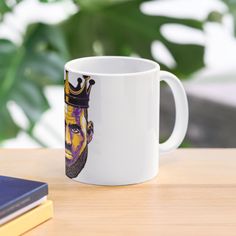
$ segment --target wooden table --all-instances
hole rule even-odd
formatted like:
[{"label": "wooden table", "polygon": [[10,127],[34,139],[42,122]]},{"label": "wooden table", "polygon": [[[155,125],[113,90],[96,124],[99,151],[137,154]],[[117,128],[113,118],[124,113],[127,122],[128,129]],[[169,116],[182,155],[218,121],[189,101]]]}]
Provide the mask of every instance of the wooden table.
[{"label": "wooden table", "polygon": [[148,235],[163,236],[170,235],[187,236],[198,235],[215,236],[236,235],[236,149],[181,149],[161,157],[161,167],[158,177],[148,182],[142,184],[122,187],[103,187],[81,184],[70,180],[64,176],[64,155],[62,150],[32,149],[34,150],[0,150],[0,174],[44,181],[49,182],[50,199],[54,200],[55,212],[54,218],[39,226],[25,235],[47,236],[94,235],[98,236],[103,235],[116,236]]}]

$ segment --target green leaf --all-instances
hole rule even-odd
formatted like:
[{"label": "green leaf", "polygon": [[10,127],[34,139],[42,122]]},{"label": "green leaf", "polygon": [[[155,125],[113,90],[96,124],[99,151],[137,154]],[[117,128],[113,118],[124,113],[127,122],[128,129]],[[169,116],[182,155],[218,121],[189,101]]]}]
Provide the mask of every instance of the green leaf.
[{"label": "green leaf", "polygon": [[207,21],[211,22],[215,22],[222,23],[223,14],[217,11],[214,11],[210,12],[210,13],[207,18]]},{"label": "green leaf", "polygon": [[[180,19],[171,17],[159,16],[154,16],[143,14],[140,10],[140,3],[145,1],[99,1],[103,7],[89,7],[91,2],[89,1],[78,0],[79,3],[88,7],[81,7],[80,11],[65,22],[61,26],[64,32],[72,58],[94,55],[126,55],[137,54],[142,57],[153,59],[151,51],[151,43],[155,40],[161,41],[169,50],[176,61],[177,66],[172,70],[163,65],[162,68],[167,69],[185,78],[203,66],[204,47],[200,45],[184,44],[178,44],[170,41],[163,36],[160,32],[161,27],[165,25],[174,23],[202,30],[203,23],[197,20],[189,19]],[[95,48],[99,45],[99,51]]]},{"label": "green leaf", "polygon": [[11,11],[11,9],[6,3],[4,0],[1,0],[0,3],[0,14],[3,14],[9,11]]},{"label": "green leaf", "polygon": [[27,117],[30,123],[29,132],[31,132],[36,123],[44,112],[49,108],[49,104],[44,94],[44,90],[45,86],[59,84],[63,84],[63,67],[65,62],[68,58],[68,53],[61,33],[58,27],[52,27],[40,24],[30,26],[26,34],[24,42],[22,45],[18,46],[7,40],[0,40],[0,113],[1,117],[0,128],[0,140],[15,137],[20,129],[10,116],[7,107],[8,101],[14,101],[19,105]]},{"label": "green leaf", "polygon": [[17,4],[22,0],[16,0],[12,2],[13,1],[0,0],[0,19],[0,21],[2,17],[1,16],[2,15],[3,15],[8,12],[12,11],[16,4]]},{"label": "green leaf", "polygon": [[45,111],[49,108],[49,106],[48,102],[43,93],[42,87],[38,86],[34,83],[29,81],[26,82],[28,83],[21,83],[17,88],[17,93],[12,93],[12,100],[14,100],[23,110],[25,114],[28,118],[30,122],[30,123],[34,125],[36,123],[43,113]]},{"label": "green leaf", "polygon": [[11,138],[16,136],[20,130],[20,128],[14,122],[6,106],[1,106],[0,109],[0,142]]},{"label": "green leaf", "polygon": [[80,9],[85,10],[91,11],[96,10],[98,10],[102,8],[106,7],[110,5],[113,5],[125,2],[131,1],[133,0],[74,0],[80,7]]}]

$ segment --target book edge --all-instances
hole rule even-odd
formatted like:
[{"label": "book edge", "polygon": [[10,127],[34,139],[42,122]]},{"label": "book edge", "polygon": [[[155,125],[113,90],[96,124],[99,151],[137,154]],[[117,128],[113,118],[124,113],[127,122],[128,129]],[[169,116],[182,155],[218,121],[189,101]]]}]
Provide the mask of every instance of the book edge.
[{"label": "book edge", "polygon": [[[1,213],[0,217],[0,221],[3,217],[4,218],[14,212],[32,203],[47,195],[48,195],[48,185],[47,183],[43,183],[43,184],[32,190],[24,194],[17,198],[12,200],[1,206],[0,207],[0,211],[6,213]],[[28,201],[24,202],[27,198],[31,198]],[[13,208],[8,212],[6,211],[10,208]],[[14,209],[14,205],[19,205],[17,206]],[[35,181],[33,182],[37,182],[39,181]],[[43,182],[38,182],[41,183]]]},{"label": "book edge", "polygon": [[45,196],[41,198],[40,199],[35,201],[28,205],[24,207],[19,209],[3,218],[0,219],[0,226],[17,217],[36,207],[38,206],[47,200],[47,196]]},{"label": "book edge", "polygon": [[0,227],[0,235],[20,235],[30,230],[44,222],[53,217],[53,202],[49,200],[46,201],[46,202],[20,216],[9,222],[1,226]]}]

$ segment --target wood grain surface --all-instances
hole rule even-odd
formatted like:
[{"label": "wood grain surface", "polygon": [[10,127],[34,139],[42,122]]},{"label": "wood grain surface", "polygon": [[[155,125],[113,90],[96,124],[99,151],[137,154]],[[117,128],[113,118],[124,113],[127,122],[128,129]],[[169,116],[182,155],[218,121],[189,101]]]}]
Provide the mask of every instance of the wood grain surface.
[{"label": "wood grain surface", "polygon": [[180,149],[174,152],[162,156],[160,162],[160,172],[156,178],[143,184],[126,186],[110,187],[86,185],[68,179],[64,174],[64,155],[63,150],[43,149],[13,150],[1,149],[0,154],[0,174],[49,182],[50,199],[54,201],[55,213],[54,218],[30,231],[25,235],[32,236],[64,236],[77,235],[82,236],[99,235],[109,235],[113,236],[120,235],[148,235],[163,236],[174,235],[183,236],[236,235],[236,149]]}]

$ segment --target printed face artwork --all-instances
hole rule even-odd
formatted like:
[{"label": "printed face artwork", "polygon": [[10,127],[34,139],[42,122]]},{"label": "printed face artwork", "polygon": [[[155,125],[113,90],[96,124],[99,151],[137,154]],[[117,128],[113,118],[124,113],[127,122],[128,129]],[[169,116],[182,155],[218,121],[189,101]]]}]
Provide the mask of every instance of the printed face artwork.
[{"label": "printed face artwork", "polygon": [[[65,105],[65,146],[66,168],[66,175],[71,178],[75,178],[81,172],[85,165],[87,160],[88,150],[88,145],[92,139],[94,130],[92,121],[88,121],[88,107],[89,97],[91,86],[95,83],[94,80],[89,80],[90,78],[84,75],[84,84],[76,87],[72,87],[72,85],[67,82],[65,82],[65,100],[66,104]],[[68,73],[66,76],[66,80],[68,80]],[[87,88],[87,82],[89,82],[89,86]],[[69,88],[66,86],[70,86]]]}]

